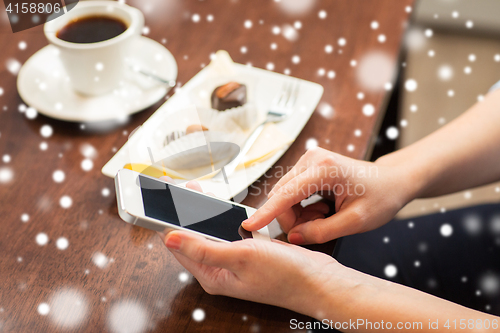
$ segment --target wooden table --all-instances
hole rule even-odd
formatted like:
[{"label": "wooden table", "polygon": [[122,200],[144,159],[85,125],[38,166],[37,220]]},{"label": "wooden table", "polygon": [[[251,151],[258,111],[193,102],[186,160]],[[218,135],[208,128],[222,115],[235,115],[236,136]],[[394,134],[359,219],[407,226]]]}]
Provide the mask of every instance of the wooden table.
[{"label": "wooden table", "polygon": [[[80,332],[183,332],[206,331],[229,332],[289,332],[289,319],[309,320],[304,316],[271,306],[206,294],[192,276],[179,273],[186,272],[169,253],[155,233],[125,223],[118,217],[113,181],[100,173],[101,168],[126,141],[128,133],[146,120],[162,102],[132,117],[129,123],[106,133],[98,133],[74,124],[50,119],[40,115],[31,121],[21,112],[23,103],[16,90],[16,76],[6,69],[6,62],[12,58],[22,63],[47,43],[41,26],[12,35],[2,7],[0,43],[0,85],[3,93],[0,98],[0,181],[0,329],[4,332],[64,332],[70,329]],[[407,8],[413,0],[344,0],[326,1],[304,0],[214,0],[210,1],[188,0],[131,1],[126,2],[139,8],[145,13],[148,37],[164,43],[177,59],[179,70],[178,82],[186,82],[208,63],[210,54],[220,49],[228,50],[235,61],[263,68],[272,63],[276,72],[290,71],[291,75],[323,84],[325,91],[320,106],[293,145],[276,165],[292,166],[306,150],[306,144],[319,146],[357,158],[365,158],[369,153],[383,113],[388,93],[383,89],[370,91],[360,83],[357,72],[363,57],[373,51],[382,51],[395,68],[402,37],[409,15]],[[297,27],[298,39],[293,41],[273,32],[273,27],[288,25]],[[96,148],[96,155],[91,157],[93,168],[85,172],[81,166],[84,156],[81,149],[87,145]],[[244,203],[258,208],[266,199],[253,189]],[[41,137],[40,130],[43,125],[51,125],[54,134],[48,138]],[[192,319],[194,309],[203,309],[205,319],[199,322]],[[52,179],[55,170],[64,171],[65,179],[59,184]],[[59,201],[65,196],[71,197],[72,207],[62,208]],[[362,111],[365,104],[374,105],[374,115],[366,116]],[[371,21],[379,22],[378,30],[371,27]],[[334,47],[331,53],[325,52],[326,44]],[[339,38],[345,38],[346,46],[339,46]],[[18,47],[21,41],[27,42],[25,50]],[[292,61],[294,54],[300,57],[299,64]],[[364,99],[358,99],[358,92],[364,92]],[[277,178],[267,178],[272,186]],[[251,28],[244,27],[247,20],[251,22]],[[206,20],[208,15],[213,15],[213,21]],[[193,20],[195,14],[199,14],[199,21]],[[49,238],[46,245],[43,233]]]}]

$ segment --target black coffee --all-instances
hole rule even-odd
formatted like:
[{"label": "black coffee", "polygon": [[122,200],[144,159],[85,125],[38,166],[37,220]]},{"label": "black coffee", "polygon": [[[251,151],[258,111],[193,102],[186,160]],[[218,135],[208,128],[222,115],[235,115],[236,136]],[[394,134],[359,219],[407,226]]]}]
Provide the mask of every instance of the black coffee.
[{"label": "black coffee", "polygon": [[104,41],[120,35],[127,29],[127,25],[119,19],[107,16],[89,16],[76,19],[70,22],[57,33],[58,38],[68,42],[79,43],[92,43]]}]

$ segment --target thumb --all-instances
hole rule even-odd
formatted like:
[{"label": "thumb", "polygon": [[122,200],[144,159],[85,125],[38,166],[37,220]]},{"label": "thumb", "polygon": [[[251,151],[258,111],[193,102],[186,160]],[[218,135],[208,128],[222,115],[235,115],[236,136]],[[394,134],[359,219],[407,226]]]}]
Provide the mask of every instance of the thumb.
[{"label": "thumb", "polygon": [[288,236],[289,242],[297,245],[308,244],[320,244],[344,236],[360,232],[364,224],[362,215],[354,209],[345,209],[325,219],[318,219],[300,224],[297,225],[289,231]]}]

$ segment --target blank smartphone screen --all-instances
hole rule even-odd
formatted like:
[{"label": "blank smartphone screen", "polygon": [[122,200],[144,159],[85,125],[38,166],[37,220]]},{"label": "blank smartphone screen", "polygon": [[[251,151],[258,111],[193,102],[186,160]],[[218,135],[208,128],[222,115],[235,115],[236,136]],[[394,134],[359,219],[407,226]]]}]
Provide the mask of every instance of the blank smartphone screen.
[{"label": "blank smartphone screen", "polygon": [[146,216],[180,226],[195,231],[229,241],[235,241],[243,239],[238,232],[241,222],[248,217],[245,209],[241,207],[213,198],[174,186],[139,175],[141,189],[145,213]]}]

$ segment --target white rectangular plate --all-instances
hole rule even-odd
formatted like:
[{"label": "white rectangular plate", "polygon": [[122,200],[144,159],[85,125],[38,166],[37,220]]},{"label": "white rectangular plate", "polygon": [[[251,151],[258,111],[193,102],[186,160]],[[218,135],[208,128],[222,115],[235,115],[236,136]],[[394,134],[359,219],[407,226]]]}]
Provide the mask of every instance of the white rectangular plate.
[{"label": "white rectangular plate", "polygon": [[[319,84],[248,66],[235,63],[236,72],[250,76],[255,76],[258,82],[255,94],[255,103],[258,109],[264,112],[268,110],[274,98],[282,89],[285,82],[300,80],[300,89],[292,114],[284,120],[276,124],[293,141],[295,140],[311,116],[320,100],[324,90]],[[205,180],[199,181],[204,191],[211,192],[223,199],[233,198],[237,194],[243,192],[254,182],[258,179],[285,153],[289,146],[285,146],[269,158],[246,168],[235,171],[229,178],[229,184]],[[171,115],[177,111],[192,104],[189,93],[193,88],[201,84],[207,77],[207,67],[196,75],[163,104],[134,134],[134,139],[140,138],[141,134],[151,125],[161,122],[167,116]],[[102,169],[102,173],[107,176],[112,177],[127,163],[134,163],[140,161],[130,161],[128,151],[135,140],[129,140],[122,147],[108,162]]]}]

